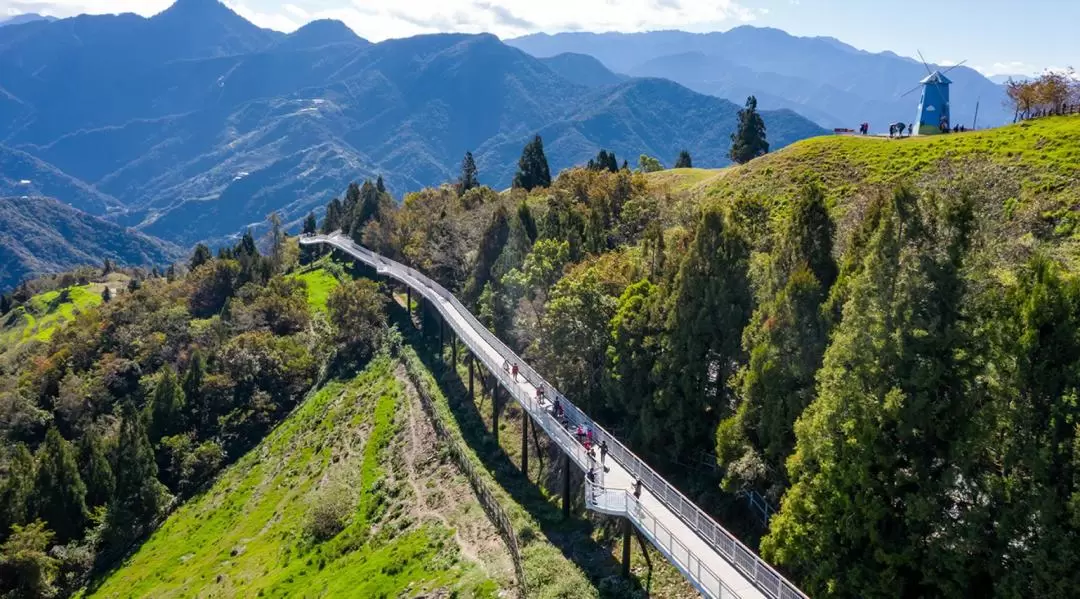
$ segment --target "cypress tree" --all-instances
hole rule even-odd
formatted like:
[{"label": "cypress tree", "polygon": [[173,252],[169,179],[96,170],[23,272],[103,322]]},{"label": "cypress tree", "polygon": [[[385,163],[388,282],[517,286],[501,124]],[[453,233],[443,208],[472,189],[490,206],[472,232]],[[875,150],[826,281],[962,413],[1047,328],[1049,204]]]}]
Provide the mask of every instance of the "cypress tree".
[{"label": "cypress tree", "polygon": [[197,430],[201,433],[206,433],[210,424],[212,423],[210,406],[206,404],[203,388],[206,370],[205,358],[201,349],[196,349],[193,353],[183,380],[182,389],[186,404],[187,411],[192,417]]},{"label": "cypress tree", "polygon": [[674,168],[692,168],[692,161],[690,153],[686,150],[682,150],[679,154],[675,163]]},{"label": "cypress tree", "polygon": [[163,369],[156,384],[148,406],[149,426],[149,438],[155,442],[161,438],[174,434],[182,429],[185,404],[184,392],[180,385],[176,372],[172,367],[167,365]]},{"label": "cypress tree", "polygon": [[465,286],[465,295],[470,301],[475,302],[492,276],[492,269],[499,258],[507,241],[509,234],[509,218],[506,208],[500,205],[496,208],[480,241],[480,245],[470,278]]},{"label": "cypress tree", "polygon": [[526,145],[519,161],[518,170],[514,178],[513,186],[522,188],[529,191],[537,187],[549,187],[551,183],[551,176],[547,160],[544,151],[541,136],[536,135],[533,140]]},{"label": "cypress tree", "polygon": [[757,109],[757,101],[755,96],[749,96],[744,108],[739,110],[737,130],[731,135],[732,145],[728,156],[735,162],[741,165],[769,152],[769,145],[767,141],[765,124]]},{"label": "cypress tree", "polygon": [[108,502],[114,491],[115,481],[103,437],[92,427],[79,441],[79,472],[86,486],[86,503],[89,508],[103,505]]},{"label": "cypress tree", "polygon": [[380,195],[377,189],[369,180],[365,180],[362,186],[359,190],[359,199],[353,213],[349,232],[356,243],[360,243],[364,227],[372,220],[378,220],[380,211]]},{"label": "cypress tree", "polygon": [[29,503],[34,491],[35,475],[35,465],[34,458],[25,444],[18,443],[8,458],[6,476],[0,479],[0,538],[4,537],[12,526],[26,523],[31,520],[30,514],[32,507]]},{"label": "cypress tree", "polygon": [[204,243],[199,243],[195,248],[189,263],[189,270],[193,271],[202,265],[208,262],[212,259],[212,254],[209,248]]},{"label": "cypress tree", "polygon": [[335,197],[327,206],[320,232],[323,234],[328,234],[340,229],[341,216],[343,207],[339,199]]},{"label": "cypress tree", "polygon": [[157,479],[157,467],[142,417],[132,407],[127,407],[122,422],[114,459],[116,466],[114,470],[116,482],[109,512],[111,529],[123,537],[130,523],[146,524],[160,512],[166,501],[166,492],[163,486]]},{"label": "cypress tree", "polygon": [[47,432],[43,445],[38,450],[38,464],[34,488],[34,498],[37,515],[48,523],[61,543],[80,537],[87,519],[87,510],[85,501],[87,489],[80,476],[74,450],[69,442],[63,438],[54,427]]},{"label": "cypress tree", "polygon": [[387,192],[383,178],[380,173],[377,177],[375,186],[378,193],[383,194]]},{"label": "cypress tree", "polygon": [[478,171],[471,151],[467,151],[462,161],[461,172],[459,179],[459,194],[463,195],[470,190],[479,186],[478,175]]},{"label": "cypress tree", "polygon": [[[357,207],[361,199],[361,192],[360,187],[356,182],[351,182],[348,187],[345,195],[345,199],[342,205],[342,212],[343,218],[348,219],[353,218]],[[365,183],[369,182],[365,179]]]}]

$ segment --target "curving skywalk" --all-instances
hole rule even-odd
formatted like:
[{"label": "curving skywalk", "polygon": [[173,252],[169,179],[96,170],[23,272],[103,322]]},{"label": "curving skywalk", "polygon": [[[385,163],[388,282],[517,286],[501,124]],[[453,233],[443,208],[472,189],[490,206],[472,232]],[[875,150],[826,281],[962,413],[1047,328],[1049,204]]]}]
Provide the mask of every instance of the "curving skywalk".
[{"label": "curving skywalk", "polygon": [[[628,518],[705,597],[719,599],[806,599],[804,594],[684,496],[605,430],[590,419],[492,334],[446,289],[417,271],[356,244],[344,234],[301,236],[300,244],[328,244],[374,268],[378,274],[396,279],[421,294],[452,328],[458,337],[545,432],[582,471],[594,473],[592,482],[586,477],[586,506],[594,511]],[[595,444],[607,439],[609,450],[604,469],[593,455],[588,454],[571,431],[579,425],[593,428]],[[564,411],[564,418],[555,418],[550,403],[557,397]],[[519,372],[516,377],[503,368],[507,364],[518,364]],[[545,400],[537,400],[537,387],[544,388]],[[636,480],[642,482],[639,496],[634,493]]]}]

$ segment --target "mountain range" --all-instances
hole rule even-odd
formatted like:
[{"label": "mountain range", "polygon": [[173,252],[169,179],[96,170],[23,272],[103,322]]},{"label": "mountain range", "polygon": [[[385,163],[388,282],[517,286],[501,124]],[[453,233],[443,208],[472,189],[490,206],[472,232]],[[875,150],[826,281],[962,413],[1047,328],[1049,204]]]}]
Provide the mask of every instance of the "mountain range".
[{"label": "mountain range", "polygon": [[33,196],[5,197],[0,194],[0,272],[0,292],[10,289],[27,277],[48,273],[66,271],[82,265],[101,265],[106,258],[118,264],[149,267],[168,264],[182,256],[182,252],[174,245],[124,228],[48,198]]},{"label": "mountain range", "polygon": [[48,21],[52,21],[56,20],[54,17],[41,15],[34,13],[25,13],[12,16],[6,18],[0,19],[0,27],[12,25],[17,25],[41,20]]},{"label": "mountain range", "polygon": [[[55,191],[60,201],[181,245],[223,240],[278,209],[292,225],[357,179],[381,175],[396,195],[456,178],[464,151],[474,152],[483,184],[509,186],[523,145],[537,133],[542,134],[553,171],[584,162],[604,147],[635,163],[639,153],[651,154],[670,164],[681,149],[688,149],[699,166],[724,166],[739,106],[662,79],[617,77],[588,55],[539,60],[488,35],[439,34],[369,43],[337,21],[315,21],[288,35],[259,28],[215,0],[181,0],[150,19],[131,14],[76,17],[0,28],[0,146],[7,147],[0,156],[19,156],[32,172],[9,179],[32,181],[40,194],[66,188],[86,190],[81,196]],[[825,132],[818,125],[789,110],[764,112],[773,148]]]},{"label": "mountain range", "polygon": [[[870,53],[827,37],[796,37],[778,29],[741,26],[726,32],[699,34],[676,31],[637,33],[586,33],[532,34],[506,42],[544,60],[569,53],[592,56],[614,73],[637,77],[666,77],[698,92],[740,102],[753,93],[763,108],[794,110],[825,127],[854,127],[868,121],[874,131],[885,131],[889,123],[914,120],[919,100],[918,82],[934,69],[949,70],[947,66],[922,63],[890,52]],[[951,81],[952,122],[973,125],[977,105],[979,126],[997,126],[1011,121],[1013,114],[1004,108],[1005,93],[1003,87],[971,68],[960,66],[947,71]]]}]

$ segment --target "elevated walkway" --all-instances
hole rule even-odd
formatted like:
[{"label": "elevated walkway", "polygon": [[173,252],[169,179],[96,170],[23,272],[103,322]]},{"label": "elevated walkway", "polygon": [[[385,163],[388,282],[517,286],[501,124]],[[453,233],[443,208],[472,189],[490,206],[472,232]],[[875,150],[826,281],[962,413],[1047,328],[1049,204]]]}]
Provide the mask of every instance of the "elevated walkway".
[{"label": "elevated walkway", "polygon": [[[654,471],[644,462],[568,400],[490,332],[447,290],[418,271],[366,249],[340,233],[300,237],[300,244],[326,244],[338,249],[376,270],[378,274],[395,279],[421,294],[452,328],[459,338],[497,379],[499,383],[576,465],[586,474],[586,505],[592,510],[629,519],[690,582],[702,595],[711,599],[806,599],[805,595]],[[606,440],[609,451],[603,468],[595,455],[588,453],[572,432],[579,425],[593,430],[595,444]],[[557,397],[564,414],[557,418],[551,406]],[[505,364],[517,364],[520,369],[516,377],[506,370]],[[640,495],[635,495],[635,482],[641,480]],[[537,388],[543,388],[544,399],[538,399]]]}]

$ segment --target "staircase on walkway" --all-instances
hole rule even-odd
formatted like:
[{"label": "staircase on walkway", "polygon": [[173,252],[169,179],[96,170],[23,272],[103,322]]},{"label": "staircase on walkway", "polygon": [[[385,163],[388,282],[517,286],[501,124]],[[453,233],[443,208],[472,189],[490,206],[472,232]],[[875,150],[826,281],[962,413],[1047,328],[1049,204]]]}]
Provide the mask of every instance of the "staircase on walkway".
[{"label": "staircase on walkway", "polygon": [[[560,393],[488,330],[446,289],[416,270],[372,252],[339,233],[300,237],[301,245],[324,244],[338,249],[376,270],[379,275],[393,278],[420,293],[499,382],[577,467],[587,473],[585,494],[587,507],[597,512],[624,517],[631,521],[690,582],[702,595],[711,599],[807,599],[803,593],[705,513]],[[573,433],[579,426],[594,431],[594,444],[606,440],[609,451],[603,466],[582,444]],[[552,408],[555,398],[559,401],[563,414],[557,418]],[[505,366],[509,364],[519,365],[516,377]],[[538,397],[537,389],[543,389],[543,398]]]}]

